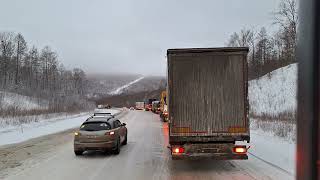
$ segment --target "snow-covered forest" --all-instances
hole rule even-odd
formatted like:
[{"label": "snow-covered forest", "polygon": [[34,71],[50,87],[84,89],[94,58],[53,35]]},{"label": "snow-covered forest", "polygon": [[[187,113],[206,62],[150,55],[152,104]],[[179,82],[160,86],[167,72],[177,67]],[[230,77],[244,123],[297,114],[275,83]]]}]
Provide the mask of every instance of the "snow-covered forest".
[{"label": "snow-covered forest", "polygon": [[[0,93],[0,110],[2,116],[12,116],[26,114],[37,114],[46,112],[67,112],[85,109],[92,105],[83,98],[86,91],[86,74],[82,69],[76,68],[70,70],[66,69],[59,59],[58,53],[56,52],[48,46],[41,48],[36,47],[28,44],[22,34],[10,32],[0,32],[0,89],[3,93]],[[34,103],[37,98],[42,108],[21,109],[17,103],[8,103],[8,101],[12,101],[12,94],[7,98],[7,92],[15,93],[21,95],[32,97]]]},{"label": "snow-covered forest", "polygon": [[297,7],[297,2],[293,0],[284,0],[280,2],[280,3],[278,8],[274,10],[271,14],[271,23],[267,25],[267,29],[265,26],[259,27],[246,27],[240,30],[240,32],[235,32],[231,34],[229,40],[225,45],[235,47],[242,46],[249,47],[250,51],[248,57],[249,65],[248,76],[250,80],[258,78],[274,70],[288,65],[297,62],[295,55],[295,53],[297,42],[298,14]]}]

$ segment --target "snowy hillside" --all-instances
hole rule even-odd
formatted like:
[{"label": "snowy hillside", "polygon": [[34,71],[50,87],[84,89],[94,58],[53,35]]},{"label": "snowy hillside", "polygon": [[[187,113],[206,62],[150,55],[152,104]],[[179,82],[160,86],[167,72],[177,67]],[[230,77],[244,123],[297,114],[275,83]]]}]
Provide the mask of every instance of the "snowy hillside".
[{"label": "snowy hillside", "polygon": [[19,94],[7,92],[0,91],[0,108],[3,109],[13,108],[23,110],[43,109],[45,109],[48,107],[48,103],[46,101],[40,100],[36,98],[25,96]]},{"label": "snowy hillside", "polygon": [[250,113],[257,115],[267,114],[273,116],[271,115],[276,115],[280,113],[290,112],[294,112],[296,110],[297,102],[296,98],[297,86],[297,64],[292,64],[285,67],[276,70],[256,80],[249,81],[249,89]]},{"label": "snowy hillside", "polygon": [[109,92],[116,90],[116,89],[125,85],[141,77],[140,75],[136,75],[124,74],[123,75],[119,74],[118,75],[114,74],[89,74],[88,77],[88,92],[87,97],[89,98],[98,99],[102,97],[110,95],[109,94]]},{"label": "snowy hillside", "polygon": [[117,89],[114,90],[108,93],[111,95],[116,95],[121,94],[124,90],[128,88],[132,85],[142,80],[143,79],[145,78],[143,77],[139,77],[139,78],[133,81],[129,82],[129,83],[117,88]]}]

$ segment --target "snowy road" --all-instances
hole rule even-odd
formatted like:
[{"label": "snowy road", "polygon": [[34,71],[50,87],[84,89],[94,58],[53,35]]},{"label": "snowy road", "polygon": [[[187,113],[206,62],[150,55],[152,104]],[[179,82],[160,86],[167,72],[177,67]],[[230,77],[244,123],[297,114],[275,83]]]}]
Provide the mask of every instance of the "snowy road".
[{"label": "snowy road", "polygon": [[[120,119],[127,123],[128,131],[128,144],[122,147],[119,155],[104,155],[100,153],[89,152],[85,155],[80,157],[76,157],[73,152],[73,132],[69,131],[26,142],[20,145],[5,147],[0,148],[0,155],[1,163],[10,163],[8,166],[0,167],[0,179],[18,180],[19,179],[29,180],[40,179],[64,179],[87,180],[112,179],[135,179],[139,180],[162,179],[175,179],[179,180],[198,179],[233,179],[237,180],[258,179],[293,179],[294,177],[279,169],[252,156],[249,156],[249,160],[243,161],[214,161],[210,160],[200,161],[171,161],[167,147],[168,133],[167,124],[161,122],[158,115],[143,111],[130,111]],[[20,156],[24,160],[21,162],[15,162],[14,160],[18,161]],[[8,156],[12,156],[11,160]]]}]

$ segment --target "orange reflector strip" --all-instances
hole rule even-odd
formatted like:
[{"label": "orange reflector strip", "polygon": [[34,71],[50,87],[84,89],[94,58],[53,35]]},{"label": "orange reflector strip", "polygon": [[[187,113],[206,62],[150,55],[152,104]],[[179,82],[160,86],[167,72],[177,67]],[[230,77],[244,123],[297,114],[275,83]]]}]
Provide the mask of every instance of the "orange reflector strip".
[{"label": "orange reflector strip", "polygon": [[244,127],[229,127],[228,132],[231,133],[245,133],[247,129]]},{"label": "orange reflector strip", "polygon": [[189,127],[173,127],[171,131],[171,132],[176,133],[189,133],[191,131]]}]

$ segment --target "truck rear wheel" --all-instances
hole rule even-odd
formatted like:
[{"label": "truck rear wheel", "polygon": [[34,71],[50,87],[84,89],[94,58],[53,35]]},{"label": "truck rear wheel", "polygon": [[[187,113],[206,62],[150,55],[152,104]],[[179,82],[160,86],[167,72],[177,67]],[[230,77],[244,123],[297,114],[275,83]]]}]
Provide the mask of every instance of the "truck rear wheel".
[{"label": "truck rear wheel", "polygon": [[83,151],[77,150],[74,151],[74,152],[76,156],[79,156],[83,154]]}]

